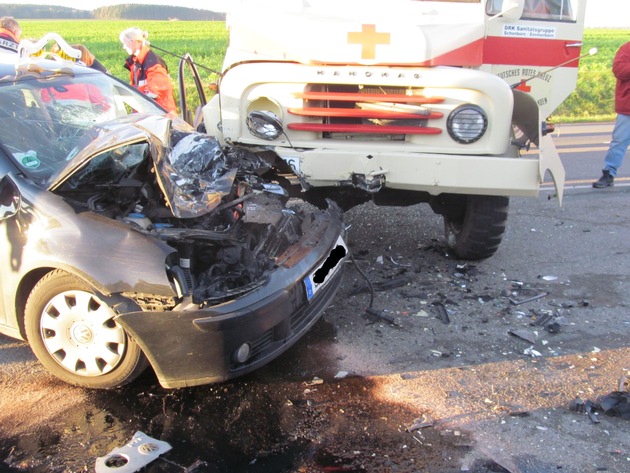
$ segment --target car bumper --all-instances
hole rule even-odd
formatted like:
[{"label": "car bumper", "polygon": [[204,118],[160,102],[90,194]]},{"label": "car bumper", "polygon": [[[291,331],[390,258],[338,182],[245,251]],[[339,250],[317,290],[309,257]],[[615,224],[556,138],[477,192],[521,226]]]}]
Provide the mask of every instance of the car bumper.
[{"label": "car bumper", "polygon": [[[117,320],[138,343],[149,360],[161,385],[166,388],[178,388],[223,381],[243,375],[263,366],[291,347],[315,324],[334,297],[342,279],[344,263],[347,257],[347,247],[343,244],[344,228],[340,212],[335,206],[326,210],[325,217],[306,233],[294,249],[299,258],[275,270],[264,286],[238,299],[207,308],[164,312],[134,312],[121,315]],[[345,246],[346,256],[340,259],[323,284],[311,295],[309,277],[314,269],[324,264],[339,245]],[[246,343],[251,351],[248,359],[242,363],[235,361],[235,352]]]}]

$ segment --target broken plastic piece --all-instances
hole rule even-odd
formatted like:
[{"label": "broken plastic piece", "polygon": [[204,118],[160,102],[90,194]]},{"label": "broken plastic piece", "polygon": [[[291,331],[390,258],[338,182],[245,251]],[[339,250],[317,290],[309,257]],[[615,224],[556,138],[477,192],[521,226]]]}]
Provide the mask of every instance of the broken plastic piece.
[{"label": "broken plastic piece", "polygon": [[171,445],[166,442],[154,439],[139,431],[134,434],[131,441],[123,447],[118,447],[114,449],[106,456],[97,458],[95,466],[96,473],[103,473],[115,471],[119,473],[130,473],[138,471],[156,459],[161,455],[172,449]]}]

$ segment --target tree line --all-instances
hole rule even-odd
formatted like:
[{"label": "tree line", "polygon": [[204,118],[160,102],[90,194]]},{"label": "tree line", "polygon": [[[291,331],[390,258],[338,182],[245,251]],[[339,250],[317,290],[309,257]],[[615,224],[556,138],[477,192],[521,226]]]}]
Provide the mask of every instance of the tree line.
[{"label": "tree line", "polygon": [[206,10],[169,6],[151,5],[124,4],[102,7],[90,11],[58,6],[51,6],[32,4],[1,4],[0,9],[0,16],[11,16],[17,19],[87,19],[116,20],[120,19],[141,20],[184,20],[207,21],[225,21],[225,13]]}]

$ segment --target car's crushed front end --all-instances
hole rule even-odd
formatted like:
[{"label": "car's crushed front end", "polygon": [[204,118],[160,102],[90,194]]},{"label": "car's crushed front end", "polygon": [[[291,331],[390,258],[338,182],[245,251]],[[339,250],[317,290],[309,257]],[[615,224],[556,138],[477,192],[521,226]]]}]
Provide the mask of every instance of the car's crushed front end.
[{"label": "car's crushed front end", "polygon": [[[276,156],[265,148],[251,149],[220,145],[214,137],[196,131],[112,77],[63,63],[33,61],[0,80],[0,154],[4,168],[10,169],[2,183],[14,205],[1,224],[19,221],[22,240],[12,238],[8,243],[20,253],[20,263],[2,270],[5,300],[16,300],[0,330],[38,345],[37,357],[56,375],[69,382],[87,387],[110,388],[130,382],[141,370],[123,368],[129,348],[138,345],[150,363],[163,387],[176,388],[226,380],[258,369],[291,347],[319,318],[336,294],[348,255],[342,211],[331,201],[320,210],[290,199],[283,186],[288,178],[275,168]],[[60,300],[74,297],[77,290],[108,306],[106,322],[100,325],[67,304],[62,315],[50,309]],[[101,331],[116,334],[116,339],[99,339]],[[52,293],[62,296],[45,300]]]},{"label": "car's crushed front end", "polygon": [[79,202],[91,211],[126,224],[133,231],[167,244],[173,251],[166,257],[165,270],[173,293],[124,291],[117,294],[133,302],[115,319],[139,344],[164,387],[174,388],[227,380],[259,368],[289,348],[317,321],[336,293],[348,254],[342,213],[331,200],[326,210],[302,210],[299,205],[288,206],[289,201],[264,153],[232,147],[222,148],[214,138],[190,130],[184,124],[162,117],[148,116],[124,125],[103,125],[99,137],[86,148],[91,156],[107,143],[127,144],[95,155],[102,158],[87,159],[80,151],[67,167],[73,171],[55,176],[50,189],[74,203]]}]

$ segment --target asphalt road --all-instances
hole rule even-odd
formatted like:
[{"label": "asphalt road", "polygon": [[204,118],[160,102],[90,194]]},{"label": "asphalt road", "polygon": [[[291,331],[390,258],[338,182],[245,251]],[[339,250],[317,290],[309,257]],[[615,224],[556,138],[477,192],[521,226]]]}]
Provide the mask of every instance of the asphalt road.
[{"label": "asphalt road", "polygon": [[[590,184],[598,177],[612,128],[610,124],[558,126],[553,137],[568,173],[562,208],[547,189],[537,198],[512,198],[507,231],[499,251],[490,259],[472,264],[454,260],[442,243],[441,221],[425,206],[382,208],[366,205],[348,211],[351,245],[359,266],[378,288],[372,303],[384,318],[369,317],[364,310],[370,300],[360,273],[350,265],[335,303],[307,336],[282,357],[253,375],[226,384],[174,391],[162,390],[149,372],[131,386],[116,391],[94,392],[68,386],[47,375],[24,344],[0,335],[0,471],[59,472],[94,471],[95,459],[128,442],[137,430],[169,443],[174,448],[144,470],[152,472],[430,472],[589,473],[599,471],[630,472],[630,421],[598,412],[594,422],[584,413],[569,409],[576,397],[591,402],[616,390],[621,376],[630,374],[630,163],[623,169],[613,188],[596,190]],[[538,323],[548,316],[558,323],[555,332]]]}]

